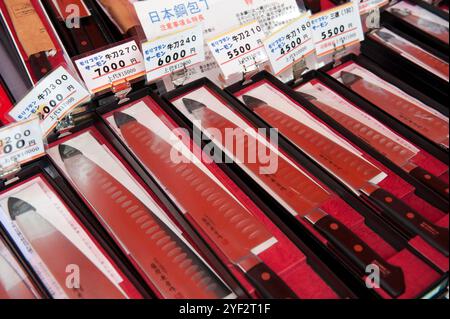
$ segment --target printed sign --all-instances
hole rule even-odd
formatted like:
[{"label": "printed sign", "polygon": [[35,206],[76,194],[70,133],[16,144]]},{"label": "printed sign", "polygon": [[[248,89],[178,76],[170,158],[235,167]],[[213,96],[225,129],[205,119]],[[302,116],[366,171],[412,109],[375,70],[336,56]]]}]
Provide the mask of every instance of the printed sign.
[{"label": "printed sign", "polygon": [[115,84],[125,81],[129,81],[144,76],[145,72],[143,57],[139,48],[134,40],[99,52],[86,57],[75,60],[75,64],[89,91],[94,94],[111,88]]},{"label": "printed sign", "polygon": [[27,120],[15,123],[5,127],[0,130],[0,169],[2,170],[17,165],[22,165],[44,155],[45,153],[42,131],[40,125],[38,116]]},{"label": "printed sign", "polygon": [[9,112],[9,115],[17,121],[27,120],[34,115],[40,113],[42,119],[41,124],[43,135],[46,136],[57,126],[58,122],[66,116],[76,107],[90,100],[90,94],[64,67],[60,66],[45,77]]},{"label": "printed sign", "polygon": [[320,13],[316,14],[311,17],[311,27],[316,50],[317,56],[324,56],[333,52],[360,42],[364,40],[364,36],[359,11],[358,4],[356,0]]},{"label": "printed sign", "polygon": [[204,61],[205,60],[203,28],[200,24],[196,26],[176,33],[168,36],[162,37],[143,43],[142,47],[144,55],[145,65],[148,81],[154,81],[178,71]]},{"label": "printed sign", "polygon": [[245,72],[249,70],[256,65],[261,63],[267,60],[267,57],[262,40],[265,37],[262,29],[258,23],[255,21],[228,32],[208,41],[208,45],[210,49],[221,69],[223,74],[227,78],[233,74]]},{"label": "printed sign", "polygon": [[281,29],[267,37],[264,41],[265,48],[275,74],[277,75],[283,72],[294,64],[305,58],[314,52],[315,49],[310,28],[310,13],[308,12],[291,22]]}]

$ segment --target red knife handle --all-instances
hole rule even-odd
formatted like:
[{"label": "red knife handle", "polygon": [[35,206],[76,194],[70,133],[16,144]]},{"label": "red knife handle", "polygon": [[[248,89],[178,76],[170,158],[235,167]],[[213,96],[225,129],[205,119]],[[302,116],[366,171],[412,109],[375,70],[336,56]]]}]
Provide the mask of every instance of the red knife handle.
[{"label": "red knife handle", "polygon": [[49,61],[45,52],[41,52],[30,56],[29,58],[29,62],[34,76],[35,76],[36,80],[40,80],[41,79],[45,76],[51,71],[52,67]]},{"label": "red knife handle", "polygon": [[274,273],[267,265],[263,263],[259,263],[254,267],[249,270],[246,275],[249,280],[253,285],[261,296],[266,299],[298,299],[298,297],[277,274]]},{"label": "red knife handle", "polygon": [[419,235],[440,252],[446,256],[449,256],[449,233],[448,229],[436,226],[402,201],[390,193],[382,189],[378,189],[370,195],[370,198],[377,204],[395,221],[402,225],[412,233]]},{"label": "red knife handle", "polygon": [[432,174],[420,167],[418,167],[416,168],[410,172],[411,176],[418,180],[448,200],[449,196],[449,184],[440,179],[436,176]]},{"label": "red knife handle", "polygon": [[380,270],[380,286],[385,290],[393,297],[397,297],[404,293],[405,289],[404,277],[402,269],[387,262],[350,230],[344,225],[331,216],[327,215],[315,223],[315,227],[321,234],[325,236],[331,245],[336,248],[348,258],[358,269],[362,274],[369,275],[370,271],[369,266],[374,265],[378,266]]}]

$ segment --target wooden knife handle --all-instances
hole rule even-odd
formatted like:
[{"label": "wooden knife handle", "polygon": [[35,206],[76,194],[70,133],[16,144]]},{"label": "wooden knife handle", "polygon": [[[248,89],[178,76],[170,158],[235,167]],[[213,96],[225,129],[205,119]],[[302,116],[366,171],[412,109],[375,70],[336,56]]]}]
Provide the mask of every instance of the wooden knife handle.
[{"label": "wooden knife handle", "polygon": [[36,80],[40,80],[41,79],[45,76],[51,71],[52,67],[49,61],[45,52],[41,52],[30,56],[29,58],[29,62],[34,76],[35,76]]},{"label": "wooden knife handle", "polygon": [[384,210],[387,215],[395,221],[399,223],[409,230],[409,231],[422,237],[431,245],[446,256],[449,256],[449,233],[448,229],[437,226],[425,218],[401,200],[397,198],[389,192],[382,189],[379,189],[370,195],[370,198]]},{"label": "wooden knife handle", "polygon": [[442,196],[448,200],[449,196],[449,184],[440,179],[436,176],[432,174],[420,167],[416,168],[410,172],[411,176],[412,176]]},{"label": "wooden knife handle", "polygon": [[355,265],[362,274],[369,275],[369,266],[374,265],[378,266],[380,271],[380,286],[390,294],[393,298],[400,296],[405,290],[404,276],[402,269],[387,262],[372,249],[348,228],[330,215],[327,215],[314,224],[316,228],[322,235],[324,235],[332,246],[337,248],[342,253]]},{"label": "wooden knife handle", "polygon": [[246,273],[248,279],[254,286],[258,292],[263,298],[268,299],[298,299],[298,297],[277,274],[274,273],[265,263],[260,263]]}]

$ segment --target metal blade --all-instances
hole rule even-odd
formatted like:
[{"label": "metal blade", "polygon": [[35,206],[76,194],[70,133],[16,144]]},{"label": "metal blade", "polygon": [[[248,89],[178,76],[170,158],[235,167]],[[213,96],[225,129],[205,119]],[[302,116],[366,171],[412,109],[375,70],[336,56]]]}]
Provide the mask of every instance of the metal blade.
[{"label": "metal blade", "polygon": [[169,298],[223,298],[231,293],[216,276],[191,250],[188,246],[132,193],[123,185],[103,169],[85,156],[78,150],[70,146],[61,144],[59,150],[69,175],[79,190],[111,230],[116,238],[120,241],[164,297]]},{"label": "metal blade", "polygon": [[289,139],[312,158],[355,190],[359,190],[363,188],[377,177],[383,172],[373,165],[363,159],[349,150],[336,143],[332,140],[306,125],[280,111],[275,106],[271,106],[260,100],[260,102],[251,104],[253,111],[269,124],[273,127],[278,129],[280,133]]}]

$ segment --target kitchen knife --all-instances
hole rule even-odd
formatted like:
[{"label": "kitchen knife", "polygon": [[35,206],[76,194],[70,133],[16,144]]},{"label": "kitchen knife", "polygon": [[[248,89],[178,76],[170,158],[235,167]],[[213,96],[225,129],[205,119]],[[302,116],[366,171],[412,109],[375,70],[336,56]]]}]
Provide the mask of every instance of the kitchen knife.
[{"label": "kitchen knife", "polygon": [[377,85],[372,83],[353,73],[342,71],[340,76],[344,85],[348,87],[381,109],[407,126],[413,129],[435,143],[444,146],[447,150],[449,147],[449,122],[431,113],[401,97]]},{"label": "kitchen knife", "polygon": [[443,78],[448,81],[449,79],[449,64],[437,57],[423,49],[419,47],[414,45],[405,39],[400,37],[399,35],[393,35],[392,33],[381,30],[378,30],[368,36],[372,38],[376,41],[394,50],[400,54],[404,56],[403,51],[412,56],[416,59],[428,66],[430,70],[435,72]]},{"label": "kitchen knife", "polygon": [[221,299],[232,293],[198,256],[162,221],[129,190],[102,168],[85,156],[78,150],[68,145],[63,144],[59,145],[59,152],[69,176],[77,188],[100,216],[102,220],[149,278],[165,299]]},{"label": "kitchen knife", "polygon": [[[87,8],[83,0],[57,0],[53,2],[58,12],[56,13],[61,23],[69,33],[71,38],[71,43],[75,46],[77,55],[90,52],[109,44],[108,40],[104,36],[101,29],[98,27],[96,22],[91,13]],[[68,27],[66,23],[67,19],[73,19],[74,15],[70,15],[74,7],[79,8],[79,11],[80,27]],[[52,1],[54,0],[47,0]]]},{"label": "kitchen knife", "polygon": [[14,258],[12,254],[0,239],[0,300],[9,299],[11,300],[16,299],[38,299],[39,297],[35,292],[31,282],[29,280],[25,273],[21,273],[22,269],[18,263]]},{"label": "kitchen knife", "polygon": [[51,64],[48,59],[48,53],[56,50],[51,38],[46,29],[42,21],[30,0],[4,0],[4,3],[8,11],[8,13],[19,41],[26,55],[36,81],[36,82],[49,73],[52,68]]},{"label": "kitchen knife", "polygon": [[321,101],[317,97],[298,91],[301,96],[308,100],[318,108],[361,139],[367,143],[392,162],[418,180],[448,200],[449,192],[449,184],[415,164],[410,160],[417,155],[417,152],[406,147],[394,139],[379,132],[373,129],[368,125],[349,115],[345,109],[338,109],[333,107],[328,104]]},{"label": "kitchen knife", "polygon": [[262,297],[275,299],[298,298],[290,288],[265,264],[252,251],[274,239],[262,223],[258,220],[244,207],[210,177],[186,157],[180,154],[174,162],[171,158],[173,147],[157,134],[138,122],[134,117],[120,112],[115,112],[114,117],[125,141],[130,148],[164,187],[187,212],[227,257],[244,272],[260,293]]},{"label": "kitchen knife", "polygon": [[352,189],[367,196],[375,203],[382,208],[390,218],[403,225],[412,233],[419,235],[447,257],[449,253],[449,230],[434,225],[405,203],[373,182],[383,173],[380,169],[326,136],[282,112],[274,106],[269,105],[265,102],[252,96],[246,95],[242,97],[247,107],[273,127],[278,129],[280,133],[290,140],[310,157],[331,173],[336,176]]},{"label": "kitchen knife", "polygon": [[400,9],[396,8],[392,8],[389,12],[412,25],[425,32],[430,34],[435,37],[448,44],[449,42],[449,28],[445,26],[425,18],[414,15],[410,10]]},{"label": "kitchen knife", "polygon": [[129,37],[133,37],[137,36],[140,40],[145,40],[145,37],[134,7],[129,0],[97,0],[105,9],[108,13],[110,17],[116,24],[119,28],[123,34],[125,38]]},{"label": "kitchen knife", "polygon": [[[274,172],[264,171],[264,165],[257,159],[253,161],[246,160],[246,154],[258,154],[257,149],[265,148],[259,140],[238,129],[237,125],[211,110],[203,103],[183,97],[183,102],[188,112],[201,122],[202,128],[221,132],[224,137],[229,129],[234,129],[237,135],[232,151],[237,160],[241,163],[264,183],[280,199],[299,215],[310,223],[328,240],[329,244],[346,257],[358,270],[361,275],[365,275],[367,267],[374,264],[379,265],[381,276],[381,287],[394,297],[401,295],[405,291],[403,273],[402,269],[387,262],[344,225],[319,207],[332,196],[299,169],[277,154],[278,169]],[[242,151],[238,151],[240,145],[243,145]]]},{"label": "kitchen knife", "polygon": [[[99,268],[95,265],[64,235],[60,232],[49,222],[45,219],[28,203],[18,198],[10,197],[8,200],[8,208],[11,219],[14,222],[31,245],[33,249],[44,263],[66,294],[69,299],[120,299],[125,298],[123,294],[104,274]],[[79,269],[79,284],[73,288],[67,285],[69,273],[67,271],[69,265],[76,265]]]}]

